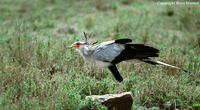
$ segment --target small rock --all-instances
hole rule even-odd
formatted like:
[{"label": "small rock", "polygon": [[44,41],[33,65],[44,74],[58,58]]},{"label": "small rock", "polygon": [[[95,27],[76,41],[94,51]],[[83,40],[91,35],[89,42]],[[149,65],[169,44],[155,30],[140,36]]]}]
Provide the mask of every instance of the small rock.
[{"label": "small rock", "polygon": [[91,98],[92,98],[93,101],[96,101],[102,104],[103,104],[109,109],[113,110],[114,107],[115,109],[116,110],[131,110],[131,108],[133,101],[133,97],[131,92],[123,92],[125,93],[118,94],[114,94],[98,95],[86,96],[86,99]]}]

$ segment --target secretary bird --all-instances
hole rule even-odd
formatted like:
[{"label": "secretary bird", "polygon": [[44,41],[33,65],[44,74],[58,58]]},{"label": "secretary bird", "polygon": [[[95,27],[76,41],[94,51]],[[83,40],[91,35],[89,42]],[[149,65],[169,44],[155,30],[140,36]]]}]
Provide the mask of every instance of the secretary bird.
[{"label": "secretary bird", "polygon": [[[116,64],[121,62],[123,61],[132,60],[136,60],[154,65],[161,65],[168,66],[174,68],[181,69],[181,68],[168,64],[158,61],[154,60],[148,57],[159,57],[159,50],[153,47],[147,46],[143,44],[131,44],[129,43],[133,41],[130,39],[120,39],[111,41],[103,42],[95,46],[91,46],[96,43],[98,42],[92,43],[88,43],[88,38],[85,32],[83,32],[84,34],[85,39],[82,40],[84,41],[80,41],[76,42],[69,47],[69,48],[73,48],[72,47],[76,49],[84,59],[87,62],[95,64],[100,67],[108,67],[109,69],[112,73],[117,81],[121,82],[124,80],[123,79],[116,67]],[[188,71],[184,70],[182,70],[186,72]]]}]

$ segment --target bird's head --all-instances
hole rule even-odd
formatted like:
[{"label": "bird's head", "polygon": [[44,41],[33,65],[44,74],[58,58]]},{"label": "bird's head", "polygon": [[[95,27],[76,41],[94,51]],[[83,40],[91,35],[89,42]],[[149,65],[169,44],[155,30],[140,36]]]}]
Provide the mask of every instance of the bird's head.
[{"label": "bird's head", "polygon": [[84,45],[92,45],[97,43],[98,42],[88,43],[88,38],[86,33],[84,32],[83,31],[84,35],[84,38],[82,40],[84,41],[79,41],[74,43],[70,46],[69,47],[69,48],[73,48],[78,49],[84,47]]},{"label": "bird's head", "polygon": [[77,49],[83,47],[81,46],[87,45],[85,42],[79,41],[74,43],[70,46],[69,47],[69,48],[73,48]]}]

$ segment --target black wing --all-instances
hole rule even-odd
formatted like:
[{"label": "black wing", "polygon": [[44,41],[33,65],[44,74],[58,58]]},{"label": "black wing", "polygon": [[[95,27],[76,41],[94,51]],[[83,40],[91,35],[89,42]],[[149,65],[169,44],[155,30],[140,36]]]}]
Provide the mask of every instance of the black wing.
[{"label": "black wing", "polygon": [[132,41],[131,39],[117,39],[119,40],[115,40],[115,43],[125,44],[129,42],[133,42]]},{"label": "black wing", "polygon": [[125,49],[116,57],[115,58],[111,63],[114,64],[116,64],[124,60],[137,59],[148,59],[148,57],[158,57],[159,55],[159,50],[153,47],[142,45],[144,44],[125,44]]}]

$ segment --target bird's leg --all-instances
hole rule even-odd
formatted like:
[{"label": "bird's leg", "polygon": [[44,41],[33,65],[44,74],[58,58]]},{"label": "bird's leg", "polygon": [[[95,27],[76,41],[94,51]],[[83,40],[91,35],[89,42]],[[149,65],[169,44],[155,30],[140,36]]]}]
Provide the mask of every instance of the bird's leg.
[{"label": "bird's leg", "polygon": [[[93,64],[89,64],[89,70],[88,74],[89,72],[89,76],[93,77],[95,77],[95,73],[94,75],[95,69],[95,65]],[[94,79],[95,79],[96,78],[94,78]]]},{"label": "bird's leg", "polygon": [[112,73],[117,81],[122,82],[123,80],[123,79],[116,67],[116,65],[113,65],[108,67],[109,69]]}]

